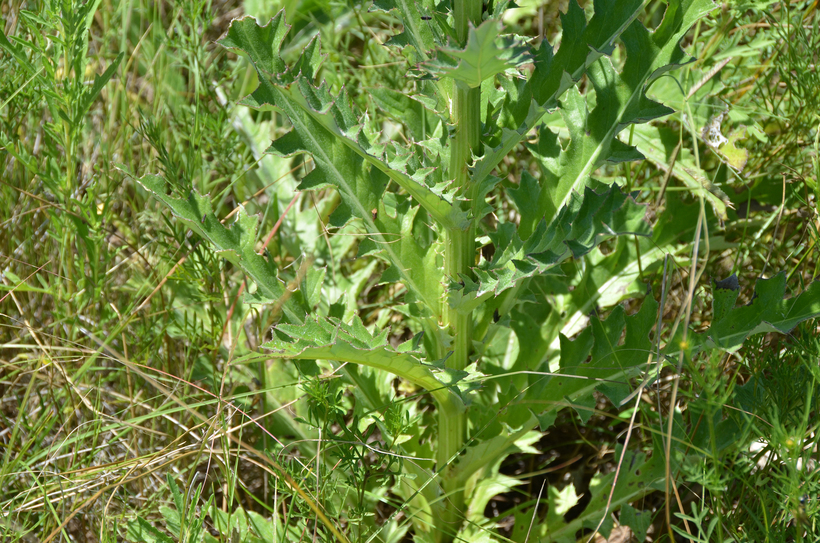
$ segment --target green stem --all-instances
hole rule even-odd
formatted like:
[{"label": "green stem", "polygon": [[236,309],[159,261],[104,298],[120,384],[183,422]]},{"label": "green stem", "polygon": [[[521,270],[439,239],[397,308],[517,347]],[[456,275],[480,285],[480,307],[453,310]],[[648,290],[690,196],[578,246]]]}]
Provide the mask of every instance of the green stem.
[{"label": "green stem", "polygon": [[[73,226],[69,217],[75,211],[72,198],[74,192],[76,175],[74,128],[69,121],[63,120],[64,137],[63,142],[66,164],[65,178],[63,187],[62,202],[64,209],[63,221],[62,258],[66,280],[64,296],[66,300],[70,300],[76,292],[74,273],[75,258],[76,254],[73,248],[74,243]],[[64,60],[66,73],[63,83],[64,87],[74,88],[73,82],[69,83],[69,72],[71,60],[66,52]],[[71,96],[66,96],[64,103],[69,116],[73,113],[69,106]]]},{"label": "green stem", "polygon": [[[442,479],[442,486],[446,496],[443,502],[437,539],[443,542],[451,541],[459,528],[464,516],[464,491],[450,475],[449,465],[463,447],[467,436],[467,413],[439,406],[439,445],[437,453],[437,463]],[[468,167],[472,160],[472,154],[479,151],[480,133],[480,88],[468,89],[453,85],[452,119],[455,124],[455,132],[450,144],[450,174],[460,197],[467,199],[472,209],[476,207],[474,189]],[[475,264],[475,224],[473,220],[467,229],[448,228],[446,232],[445,259],[445,273],[450,280],[458,282],[462,276],[471,276],[471,269]],[[472,328],[472,314],[461,314],[447,304],[443,312],[445,323],[453,337],[453,352],[446,362],[447,367],[462,371],[469,363]],[[482,0],[454,0],[455,33],[462,45],[466,44],[470,22],[476,27],[481,21]]]}]

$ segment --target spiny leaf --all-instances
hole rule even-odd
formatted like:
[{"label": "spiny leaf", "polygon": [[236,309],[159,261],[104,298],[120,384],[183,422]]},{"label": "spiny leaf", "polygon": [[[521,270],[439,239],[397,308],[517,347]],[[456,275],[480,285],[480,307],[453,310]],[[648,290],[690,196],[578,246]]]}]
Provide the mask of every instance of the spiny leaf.
[{"label": "spiny leaf", "polygon": [[620,74],[615,70],[610,59],[606,57],[598,59],[587,71],[596,93],[596,107],[588,113],[579,92],[572,90],[562,99],[562,114],[570,132],[571,144],[559,158],[543,157],[542,164],[548,178],[557,180],[557,185],[548,201],[542,201],[547,213],[552,209],[560,209],[570,196],[570,192],[584,185],[591,174],[604,163],[639,159],[643,157],[634,149],[616,139],[616,135],[629,124],[643,123],[667,114],[673,110],[646,98],[645,91],[649,84],[663,73],[690,62],[678,44],[692,24],[712,7],[712,0],[671,0],[661,25],[651,34],[639,21],[634,21],[621,35],[626,51],[626,60]]},{"label": "spiny leaf", "polygon": [[588,67],[603,55],[610,55],[618,38],[637,16],[642,6],[641,0],[599,0],[594,3],[594,13],[589,23],[577,2],[569,1],[567,13],[561,15],[563,39],[557,53],[549,43],[543,42],[540,47],[533,55],[535,69],[529,79],[516,85],[506,83],[507,96],[503,115],[506,120],[501,125],[508,130],[502,133],[500,144],[481,158],[475,169],[477,175],[488,175],[504,156],[499,149],[513,149],[538,123],[545,112],[556,107],[558,99],[570,88],[583,77]]},{"label": "spiny leaf", "polygon": [[[449,29],[449,25],[438,12],[426,10],[424,16],[419,9],[419,2],[415,0],[374,0],[373,8],[389,12],[395,12],[403,27],[403,32],[393,36],[384,45],[395,46],[412,51],[409,57],[416,64],[429,60],[432,52],[438,45],[446,43],[446,37],[440,28]],[[443,106],[448,100],[452,92],[450,86],[439,80],[422,82],[422,88],[429,86],[430,90],[435,89],[435,97],[433,101]]]},{"label": "spiny leaf", "polygon": [[360,243],[358,256],[379,255],[391,262],[390,266],[382,275],[380,283],[392,283],[405,280],[409,275],[415,288],[405,297],[405,302],[409,304],[420,302],[431,312],[436,320],[440,319],[441,307],[440,300],[444,293],[438,240],[429,246],[420,242],[415,231],[419,208],[412,206],[408,198],[387,193],[378,205],[374,222],[381,232],[390,233],[389,242],[383,243],[373,236]]},{"label": "spiny leaf", "polygon": [[562,41],[560,49],[555,53],[549,43],[543,43],[535,59],[535,70],[529,82],[531,93],[537,104],[549,107],[554,107],[555,102],[571,84],[580,80],[587,68],[604,55],[611,55],[616,41],[624,31],[637,17],[642,6],[642,0],[595,0],[594,5],[594,14],[588,23],[583,11],[575,0],[568,3],[567,13],[561,15],[562,31]]},{"label": "spiny leaf", "polygon": [[290,26],[285,23],[284,9],[270,20],[268,24],[263,26],[258,25],[255,19],[250,17],[232,21],[226,34],[216,42],[224,47],[239,52],[243,52],[249,56],[257,70],[268,75],[276,75],[282,73],[288,68],[278,53]]},{"label": "spiny leaf", "polygon": [[[438,222],[444,226],[460,228],[468,222],[468,213],[452,203],[452,195],[444,185],[431,188],[426,185],[429,169],[407,169],[410,152],[391,146],[373,144],[357,113],[350,105],[344,92],[334,97],[325,86],[315,87],[306,76],[293,74],[291,69],[279,74],[270,74],[264,66],[280,67],[257,42],[271,37],[269,32],[259,39],[254,19],[247,18],[231,23],[244,30],[228,33],[232,40],[228,45],[243,48],[257,68],[260,81],[259,87],[244,102],[254,107],[276,106],[291,120],[293,130],[272,143],[269,151],[284,156],[308,152],[314,159],[316,167],[302,182],[301,189],[306,190],[331,185],[339,191],[342,202],[331,218],[333,226],[341,226],[354,218],[361,220],[372,243],[378,245],[378,252],[390,262],[394,274],[410,289],[414,300],[420,301],[428,308],[434,321],[440,320],[441,279],[439,268],[431,264],[430,250],[406,238],[418,210],[406,200],[399,199],[390,210],[385,190],[390,179],[395,181]],[[255,41],[248,43],[241,41],[247,36],[255,36]],[[424,274],[418,271],[418,265],[426,265]],[[282,18],[280,14],[271,25]],[[389,164],[386,156],[390,150]]]},{"label": "spiny leaf", "polygon": [[506,127],[502,127],[498,144],[493,146],[486,145],[482,156],[478,158],[470,169],[472,174],[474,183],[481,183],[509,153],[514,148],[519,144],[529,131],[543,117],[545,110],[537,106],[534,101],[530,101],[530,107],[524,120],[516,130],[512,130]]},{"label": "spiny leaf", "polygon": [[[543,112],[560,104],[562,115],[570,131],[571,142],[565,152],[538,156],[544,165],[544,185],[555,186],[549,193],[545,191],[541,204],[548,215],[563,207],[573,190],[579,190],[596,169],[604,163],[641,159],[640,153],[616,140],[615,136],[629,124],[641,123],[668,114],[671,110],[646,98],[645,92],[648,85],[663,73],[690,62],[678,44],[693,23],[713,8],[712,0],[670,0],[663,22],[654,32],[649,32],[636,18],[641,1],[600,0],[595,2],[595,13],[587,25],[583,11],[570,1],[567,14],[562,17],[565,39],[555,56],[549,44],[543,44],[535,57],[536,68],[531,78],[516,94],[515,103],[506,104],[509,120],[516,128],[503,131],[500,148],[513,148],[531,130],[537,126]],[[585,73],[589,75],[597,96],[597,104],[593,112],[587,112],[586,101],[576,88],[569,96],[564,96]],[[626,48],[626,61],[620,74],[613,68],[611,60],[603,55],[610,54],[620,34]],[[490,152],[476,163],[474,170],[488,175],[503,157],[498,152]],[[542,114],[531,111],[531,100]],[[555,139],[542,130],[542,138]]]},{"label": "spiny leaf", "polygon": [[[620,387],[628,391],[628,379],[637,375],[650,358],[652,347],[649,334],[655,323],[658,304],[653,298],[647,297],[637,314],[627,317],[622,306],[617,306],[606,320],[593,319],[588,327],[574,341],[561,336],[560,374],[546,383],[544,392],[548,391],[548,397],[558,400],[558,395],[576,400],[591,395],[593,390],[601,389],[609,396],[618,392],[613,387]],[[625,329],[626,334],[622,344],[620,338]]]},{"label": "spiny leaf", "polygon": [[[476,280],[463,276],[464,285],[450,284],[450,306],[466,313],[473,311],[484,301],[498,295],[529,277],[545,273],[570,255],[577,257],[587,253],[598,243],[600,235],[629,234],[649,235],[649,226],[643,219],[645,207],[637,204],[615,186],[599,194],[589,188],[585,188],[583,197],[576,194],[558,216],[549,224],[532,209],[527,209],[522,219],[526,221],[524,232],[537,220],[536,230],[525,240],[521,240],[512,223],[503,223],[490,237],[497,249],[492,260],[474,268]],[[525,188],[532,194],[538,191],[531,177],[524,177]]]},{"label": "spiny leaf", "polygon": [[[242,102],[250,107],[275,106],[282,110],[294,124],[294,130],[301,139],[302,150],[313,154],[319,167],[327,169],[338,168],[341,163],[351,161],[345,156],[335,157],[332,153],[334,142],[342,144],[386,175],[404,189],[441,224],[448,227],[463,228],[467,223],[466,214],[444,197],[444,192],[435,193],[412,177],[412,174],[395,168],[382,156],[384,149],[372,144],[363,132],[358,113],[350,107],[344,90],[336,97],[324,86],[314,87],[310,76],[296,74],[292,68],[282,72],[269,72],[268,68],[279,69],[278,54],[270,54],[268,49],[277,49],[281,41],[280,32],[261,32],[254,18],[247,17],[232,22],[228,34],[218,43],[243,50],[250,58],[259,75],[259,87]],[[370,212],[371,207],[356,205],[351,208],[364,220]],[[319,45],[306,49],[303,55],[315,55]],[[311,66],[315,63],[301,59],[293,66]],[[274,27],[274,21],[283,21],[282,11],[268,25]],[[265,39],[275,40],[266,47],[259,45]],[[287,143],[292,145],[297,142],[291,136]],[[320,126],[324,135],[315,134]],[[308,133],[303,130],[309,126],[312,130]],[[272,150],[282,152],[274,146]],[[338,179],[330,179],[335,184]],[[234,25],[238,29],[232,32]],[[324,146],[311,145],[320,143]]]},{"label": "spiny leaf", "polygon": [[478,87],[486,79],[509,69],[513,69],[531,60],[527,49],[520,40],[508,35],[499,37],[502,26],[498,21],[488,20],[477,27],[469,26],[467,43],[464,49],[442,48],[435,59],[425,64],[432,74],[442,74],[452,78],[460,85],[470,88]]},{"label": "spiny leaf", "polygon": [[425,138],[426,112],[424,107],[419,101],[415,100],[403,92],[384,87],[368,89],[368,92],[378,106],[388,113],[393,119],[406,125],[409,132],[408,136],[415,141],[419,141]]},{"label": "spiny leaf", "polygon": [[[276,105],[292,119],[301,117],[299,127],[294,121],[294,129],[301,138],[304,150],[314,156],[319,167],[325,169],[337,167],[341,159],[331,162],[334,157],[324,149],[311,145],[310,139],[317,140],[321,137],[315,133],[321,127],[334,138],[326,138],[329,145],[333,139],[345,146],[394,181],[406,191],[444,227],[463,228],[468,222],[467,214],[457,205],[453,205],[453,198],[445,185],[435,190],[420,181],[412,174],[402,169],[403,163],[400,156],[409,156],[410,152],[398,150],[396,158],[388,162],[382,155],[384,148],[372,145],[362,131],[362,126],[358,123],[357,114],[349,107],[345,92],[336,100],[324,86],[316,88],[300,76],[292,86],[274,88],[271,96],[264,96],[256,91],[253,96],[257,100],[263,98],[265,103]],[[366,218],[370,208],[356,205],[352,208],[359,218]],[[311,124],[315,130],[309,134],[303,132],[303,127]],[[278,151],[274,145],[271,150]]]},{"label": "spiny leaf", "polygon": [[304,325],[281,324],[276,326],[274,339],[261,346],[284,358],[312,360],[332,360],[363,365],[386,371],[401,377],[429,391],[441,405],[464,406],[454,386],[466,373],[425,364],[417,357],[417,353],[409,351],[400,352],[391,348],[387,340],[388,330],[372,335],[363,324],[357,315],[349,325],[337,319],[317,317],[307,319]]},{"label": "spiny leaf", "polygon": [[[543,373],[531,371],[528,384],[523,389],[513,384],[514,376],[495,379],[502,387],[497,397],[493,397],[493,406],[503,405],[506,409],[493,415],[500,429],[496,437],[482,436],[493,447],[486,452],[506,450],[513,445],[518,434],[539,424],[544,432],[552,424],[558,411],[569,405],[580,407],[594,399],[593,393],[597,390],[617,399],[629,390],[628,381],[638,375],[647,362],[653,346],[649,334],[654,324],[658,304],[649,297],[636,315],[626,316],[622,306],[618,306],[604,322],[593,318],[592,326],[584,330],[576,339],[571,341],[562,336],[560,366],[556,373],[549,373],[549,364],[542,362]],[[455,472],[463,481],[470,477],[479,466],[471,462],[455,467]],[[522,352],[515,367],[526,368],[538,368],[538,360],[529,360],[529,353]],[[522,328],[516,328],[519,344],[528,344],[529,338]],[[514,434],[504,430],[504,424],[519,426]],[[521,419],[521,412],[530,419]],[[538,334],[537,329],[528,332]]]},{"label": "spiny leaf", "polygon": [[[591,323],[573,341],[560,334],[560,364],[556,374],[532,375],[529,386],[523,396],[512,390],[511,400],[527,406],[534,415],[548,421],[547,414],[555,412],[566,405],[566,399],[577,404],[592,396],[594,390],[602,391],[611,399],[628,391],[628,380],[637,376],[648,361],[653,348],[649,334],[654,326],[658,303],[648,295],[637,314],[627,316],[622,305],[616,306],[606,320],[591,319]],[[522,352],[516,362],[516,367],[529,368],[540,368],[546,372],[550,372],[549,360],[532,359],[533,353]],[[516,334],[520,343],[525,344],[529,339],[528,334],[538,334],[538,330],[515,325]],[[542,430],[548,429],[542,425]]]},{"label": "spiny leaf", "polygon": [[219,256],[225,258],[242,269],[256,284],[263,298],[270,302],[286,300],[281,309],[291,322],[302,322],[305,312],[286,295],[285,285],[279,280],[276,265],[255,251],[257,224],[256,218],[249,216],[241,205],[236,219],[230,229],[221,224],[214,214],[210,200],[207,196],[203,196],[192,190],[187,199],[180,198],[167,194],[169,188],[167,182],[160,177],[148,174],[137,180],[142,186],[171,209],[173,215],[184,222],[188,227],[211,243]]},{"label": "spiny leaf", "polygon": [[[493,396],[490,413],[497,431],[493,434],[479,436],[490,445],[478,445],[476,451],[493,455],[512,447],[518,437],[538,424],[544,432],[554,423],[556,413],[564,407],[572,405],[585,416],[593,411],[582,407],[591,401],[594,408],[594,391],[600,391],[615,402],[629,394],[629,379],[637,377],[648,361],[653,348],[649,334],[655,323],[658,303],[649,295],[635,315],[626,315],[623,306],[617,306],[606,320],[592,319],[590,326],[586,328],[573,340],[560,336],[561,351],[560,367],[551,372],[549,361],[541,359],[540,351],[521,350],[513,368],[529,372],[529,383],[516,383],[516,372],[493,380],[500,388],[500,392]],[[535,344],[540,341],[539,330],[523,322],[513,325],[520,346]],[[456,466],[454,474],[465,482],[480,467],[480,463],[471,461]],[[475,427],[484,428],[483,421],[472,421]],[[500,413],[496,407],[500,405],[505,407]]]}]

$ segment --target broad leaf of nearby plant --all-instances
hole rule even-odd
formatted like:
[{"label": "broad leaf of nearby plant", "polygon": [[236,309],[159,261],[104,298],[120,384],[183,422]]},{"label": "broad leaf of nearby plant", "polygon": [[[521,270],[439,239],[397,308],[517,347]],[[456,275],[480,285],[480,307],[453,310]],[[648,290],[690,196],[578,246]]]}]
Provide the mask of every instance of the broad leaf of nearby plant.
[{"label": "broad leaf of nearby plant", "polygon": [[[671,166],[671,175],[683,182],[693,193],[703,197],[709,202],[717,215],[723,219],[727,219],[726,210],[729,199],[721,189],[713,185],[707,178],[705,172],[697,166],[691,152],[681,147]],[[647,125],[636,125],[631,136],[634,145],[646,158],[662,171],[668,175],[673,152],[679,141],[678,133],[657,126]]]},{"label": "broad leaf of nearby plant", "polygon": [[[740,348],[744,340],[752,334],[767,332],[787,333],[803,321],[820,316],[820,281],[812,282],[806,290],[793,297],[784,299],[786,287],[786,275],[782,272],[769,279],[761,279],[756,282],[754,294],[749,304],[734,308],[740,289],[738,279],[733,275],[722,281],[713,281],[713,321],[706,333],[690,334],[688,338],[688,348],[694,351],[711,348],[718,348],[731,352]],[[668,345],[667,351],[674,352],[680,348],[680,339]]]},{"label": "broad leaf of nearby plant", "polygon": [[513,69],[531,60],[526,47],[513,36],[499,36],[501,25],[498,21],[487,20],[477,28],[470,27],[466,47],[461,49],[444,48],[440,50],[436,59],[426,64],[432,74],[441,74],[452,78],[460,84],[470,88],[478,87],[484,80],[509,69]]}]

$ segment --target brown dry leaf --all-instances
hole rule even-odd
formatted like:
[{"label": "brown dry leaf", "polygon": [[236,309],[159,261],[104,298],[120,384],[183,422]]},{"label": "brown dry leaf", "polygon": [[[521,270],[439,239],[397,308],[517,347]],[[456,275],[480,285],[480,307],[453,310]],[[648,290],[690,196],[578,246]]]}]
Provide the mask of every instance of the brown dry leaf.
[{"label": "brown dry leaf", "polygon": [[614,528],[613,528],[608,539],[598,534],[595,535],[592,543],[630,543],[633,539],[633,533],[630,527],[626,526],[619,526]]}]

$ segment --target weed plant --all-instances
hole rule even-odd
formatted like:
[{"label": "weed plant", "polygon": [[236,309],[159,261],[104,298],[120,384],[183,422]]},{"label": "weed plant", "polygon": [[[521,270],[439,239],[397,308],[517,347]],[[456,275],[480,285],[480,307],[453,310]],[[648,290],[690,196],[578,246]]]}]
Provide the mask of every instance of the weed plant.
[{"label": "weed plant", "polygon": [[561,18],[551,4],[380,2],[361,4],[305,1],[276,4],[48,2],[6,6],[0,53],[2,176],[2,369],[0,533],[8,541],[294,541],[308,539],[350,541],[573,541],[628,526],[638,540],[789,541],[816,540],[816,343],[812,318],[820,313],[815,256],[817,155],[816,4],[751,2],[718,8],[706,1],[568,3]]}]

